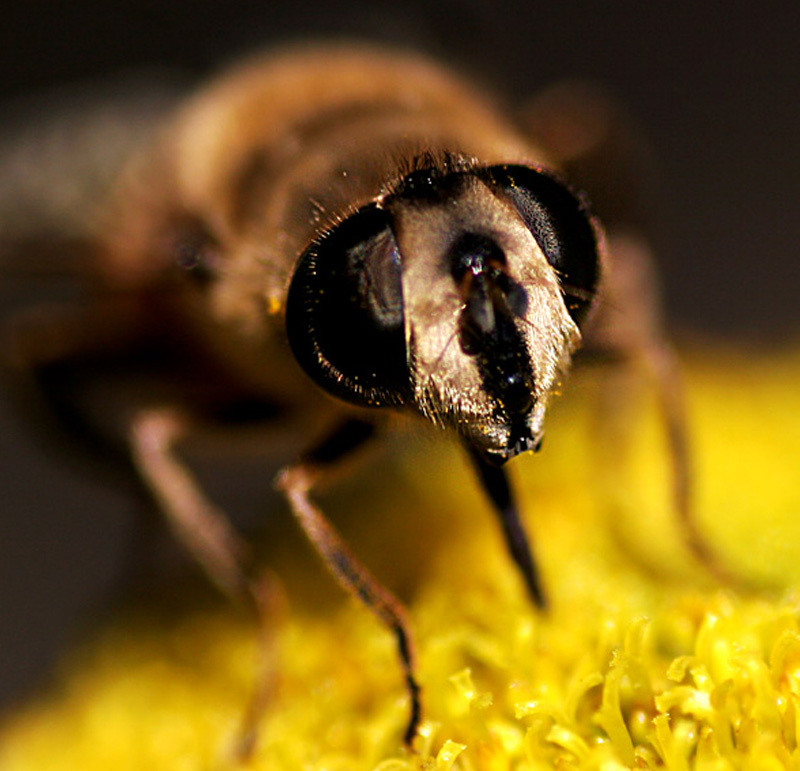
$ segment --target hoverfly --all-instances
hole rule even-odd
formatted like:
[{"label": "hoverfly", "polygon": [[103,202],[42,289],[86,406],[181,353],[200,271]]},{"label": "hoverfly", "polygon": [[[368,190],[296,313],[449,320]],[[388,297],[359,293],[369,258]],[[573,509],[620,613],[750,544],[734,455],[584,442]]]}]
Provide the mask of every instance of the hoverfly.
[{"label": "hoverfly", "polygon": [[[205,494],[178,452],[178,445],[204,426],[249,423],[289,414],[302,415],[309,434],[307,450],[279,473],[276,481],[301,527],[339,583],[365,603],[395,635],[411,704],[405,742],[415,736],[421,712],[412,638],[403,607],[360,563],[310,497],[316,483],[371,437],[388,411],[412,412],[459,437],[501,522],[507,545],[535,604],[544,606],[546,597],[503,464],[541,445],[547,408],[580,344],[605,354],[650,362],[657,377],[674,460],[677,506],[695,550],[707,557],[688,517],[686,455],[680,406],[669,350],[640,297],[647,293],[630,276],[646,275],[647,250],[611,217],[605,234],[582,194],[565,181],[576,163],[548,144],[459,77],[414,54],[361,46],[295,47],[241,64],[182,103],[149,147],[127,164],[105,209],[103,233],[84,262],[85,295],[79,304],[12,324],[5,337],[6,368],[52,418],[99,461],[126,471],[164,514],[184,545],[224,593],[261,611],[260,573],[243,539]],[[117,403],[112,417],[96,414],[80,388],[90,378],[120,365],[157,374],[164,387],[156,394],[132,387]],[[602,300],[613,296],[616,318]]]}]

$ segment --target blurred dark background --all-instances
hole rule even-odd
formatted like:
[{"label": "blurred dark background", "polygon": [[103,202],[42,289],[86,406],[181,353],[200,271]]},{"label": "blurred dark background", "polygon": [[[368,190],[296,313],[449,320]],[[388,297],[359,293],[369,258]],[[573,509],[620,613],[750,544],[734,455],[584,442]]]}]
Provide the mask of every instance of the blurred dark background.
[{"label": "blurred dark background", "polygon": [[[796,340],[800,329],[796,295],[800,281],[800,106],[800,5],[790,1],[753,4],[622,2],[507,2],[492,0],[357,0],[353,2],[171,2],[144,0],[134,3],[84,0],[68,3],[28,1],[3,9],[0,37],[0,122],[5,105],[69,83],[98,81],[118,72],[163,71],[191,85],[238,55],[286,40],[344,36],[406,44],[444,58],[497,88],[513,102],[556,80],[579,78],[601,84],[622,100],[649,138],[658,167],[658,243],[669,322],[678,332],[715,340],[745,341],[750,345],[778,345]],[[43,452],[13,419],[9,404],[0,402],[0,490],[0,703],[7,703],[43,676],[56,652],[114,585],[130,528],[130,507],[119,497],[69,473]]]}]

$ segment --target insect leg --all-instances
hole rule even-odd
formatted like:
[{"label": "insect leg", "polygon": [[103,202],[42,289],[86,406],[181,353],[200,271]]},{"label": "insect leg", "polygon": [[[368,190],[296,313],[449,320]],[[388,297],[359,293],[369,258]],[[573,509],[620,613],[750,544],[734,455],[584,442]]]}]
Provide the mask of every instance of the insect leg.
[{"label": "insect leg", "polygon": [[708,539],[700,532],[692,500],[692,476],[690,464],[691,456],[688,437],[684,387],[677,360],[671,348],[665,344],[653,344],[644,353],[645,364],[657,389],[657,397],[667,439],[672,468],[671,478],[673,502],[679,521],[684,542],[693,555],[721,582],[727,584],[735,583],[737,579],[709,546]]},{"label": "insect leg", "polygon": [[129,433],[133,462],[176,536],[218,588],[233,601],[244,606],[254,614],[259,628],[260,675],[244,716],[235,749],[235,757],[241,762],[252,754],[257,740],[256,724],[272,692],[273,680],[270,655],[272,639],[269,622],[274,617],[280,594],[276,580],[269,571],[256,569],[250,547],[235,530],[227,516],[204,495],[189,470],[176,454],[176,445],[192,430],[193,424],[186,415],[176,410],[166,408],[144,410],[136,414],[131,421]]},{"label": "insect leg", "polygon": [[477,450],[467,444],[467,450],[474,465],[483,488],[490,500],[500,520],[507,546],[514,561],[520,570],[530,595],[538,607],[544,608],[547,604],[534,558],[531,551],[529,539],[520,516],[506,472],[502,467],[490,464]]},{"label": "insect leg", "polygon": [[252,559],[248,546],[234,530],[226,515],[207,499],[188,470],[175,453],[176,444],[190,431],[190,422],[181,413],[170,409],[141,411],[132,418],[129,431],[133,461],[141,476],[177,536],[221,591],[229,597],[249,604],[253,600],[251,581],[249,576]]},{"label": "insect leg", "polygon": [[533,100],[521,118],[532,138],[544,146],[573,183],[589,194],[593,211],[600,216],[606,231],[608,245],[597,311],[578,359],[640,367],[655,386],[672,468],[672,498],[687,548],[718,579],[729,584],[734,578],[709,547],[698,528],[691,499],[691,449],[688,436],[682,380],[675,354],[665,339],[653,260],[648,243],[654,224],[654,165],[651,148],[631,117],[613,97],[589,86],[572,83],[554,87]]},{"label": "insect leg", "polygon": [[[634,233],[611,233],[608,237],[609,251],[604,300],[598,308],[594,326],[587,336],[585,349],[579,354],[594,362],[611,364],[644,375],[654,388],[671,468],[671,497],[684,542],[695,558],[720,581],[730,584],[736,580],[730,571],[712,551],[699,529],[692,500],[692,466],[683,381],[677,357],[663,334],[652,270],[652,256],[645,240]],[[620,409],[626,396],[611,392],[609,399],[612,408]]]},{"label": "insect leg", "polygon": [[[81,307],[63,306],[40,307],[11,319],[2,330],[0,361],[6,373],[5,382],[19,402],[31,415],[33,424],[53,442],[68,445],[70,459],[82,461],[92,471],[110,475],[116,487],[125,483],[147,504],[145,512],[152,511],[154,502],[164,515],[181,542],[225,595],[253,611],[258,623],[261,640],[259,649],[263,662],[254,694],[245,714],[237,756],[244,757],[254,743],[254,725],[268,697],[272,680],[269,673],[271,636],[266,621],[272,617],[277,593],[274,580],[265,573],[254,574],[250,551],[225,516],[204,497],[190,473],[175,454],[176,444],[194,427],[185,414],[167,409],[142,409],[138,392],[125,393],[133,400],[116,403],[117,409],[93,416],[81,388],[99,365],[104,372],[109,366],[104,357],[111,354],[118,357],[140,348],[141,333],[135,307],[129,307],[123,299],[113,297],[109,302],[97,301]],[[119,432],[106,424],[113,413],[134,416],[120,420]],[[88,366],[88,373],[76,374]]]},{"label": "insect leg", "polygon": [[373,432],[373,425],[357,419],[351,419],[340,425],[338,429],[297,463],[282,470],[276,478],[276,486],[286,497],[295,517],[328,569],[343,588],[364,603],[395,636],[410,701],[410,718],[404,737],[405,744],[410,745],[417,732],[421,714],[420,689],[416,679],[414,646],[405,609],[398,599],[382,586],[354,554],[337,531],[317,506],[311,501],[309,494],[315,485],[333,466],[370,437]]}]

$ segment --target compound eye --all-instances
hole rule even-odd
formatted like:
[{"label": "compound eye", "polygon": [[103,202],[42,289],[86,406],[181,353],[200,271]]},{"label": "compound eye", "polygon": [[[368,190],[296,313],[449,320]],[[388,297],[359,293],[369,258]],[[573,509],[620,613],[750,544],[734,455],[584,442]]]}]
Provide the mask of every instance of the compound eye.
[{"label": "compound eye", "polygon": [[500,165],[486,168],[490,181],[501,188],[513,203],[550,264],[557,272],[568,311],[576,323],[580,323],[591,306],[599,278],[599,264],[598,241],[592,218],[584,202],[564,184],[546,172],[519,165]]},{"label": "compound eye", "polygon": [[398,406],[410,399],[411,389],[405,339],[400,255],[391,227],[391,216],[371,203],[336,226],[308,248],[300,258],[289,288],[286,310],[287,335],[294,355],[307,374],[332,395],[360,406]]}]

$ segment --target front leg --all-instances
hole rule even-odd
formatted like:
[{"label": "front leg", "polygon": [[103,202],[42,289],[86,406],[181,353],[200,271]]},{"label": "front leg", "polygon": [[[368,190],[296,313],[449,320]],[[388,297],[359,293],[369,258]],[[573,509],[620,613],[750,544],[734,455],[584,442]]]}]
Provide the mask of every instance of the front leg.
[{"label": "front leg", "polygon": [[274,684],[272,644],[273,637],[270,624],[280,599],[276,581],[268,570],[258,570],[249,546],[235,529],[227,516],[207,498],[189,469],[176,453],[179,443],[197,428],[188,415],[174,408],[140,410],[130,421],[129,441],[132,460],[144,485],[162,513],[179,541],[223,594],[252,613],[259,628],[259,670],[252,695],[244,713],[234,751],[235,758],[242,762],[251,756],[257,740],[257,723],[272,694]]},{"label": "front leg", "polygon": [[[684,543],[691,553],[716,579],[725,584],[736,584],[736,578],[733,572],[713,550],[699,528],[692,493],[692,465],[684,385],[676,355],[661,330],[662,326],[654,287],[653,260],[648,244],[639,236],[632,233],[609,233],[609,268],[604,286],[604,295],[581,354],[591,361],[627,368],[632,373],[638,372],[654,389],[671,469],[671,495]],[[627,393],[607,393],[608,408],[614,411],[624,412]]]},{"label": "front leg", "polygon": [[530,543],[522,521],[504,468],[489,463],[482,454],[467,443],[467,450],[478,474],[479,479],[500,520],[507,546],[514,561],[520,570],[531,597],[539,608],[544,608],[547,603],[542,588],[536,564],[530,547]]},{"label": "front leg", "polygon": [[[586,331],[580,358],[637,368],[654,384],[671,464],[673,502],[685,543],[696,559],[723,583],[735,582],[731,569],[716,555],[700,531],[692,501],[691,449],[688,435],[684,391],[676,357],[664,335],[658,284],[648,238],[652,229],[653,165],[650,148],[623,108],[614,99],[592,87],[575,84],[563,84],[545,91],[525,109],[521,122],[532,138],[544,147],[566,176],[589,195],[594,212],[600,216],[607,234],[606,261],[598,306],[590,329]],[[609,400],[616,409],[623,405],[627,394],[619,394]]]},{"label": "front leg", "polygon": [[395,636],[410,703],[410,717],[404,737],[405,744],[410,745],[417,732],[421,715],[420,688],[417,682],[414,647],[405,608],[395,596],[382,586],[350,549],[342,537],[323,513],[310,499],[309,494],[322,477],[330,473],[337,464],[372,436],[374,429],[372,424],[356,419],[349,419],[338,427],[330,436],[296,463],[282,470],[276,478],[276,486],[286,497],[295,518],[329,570],[343,588],[363,602]]},{"label": "front leg", "polygon": [[253,560],[248,545],[234,529],[232,524],[225,514],[207,499],[189,470],[176,454],[176,446],[192,429],[191,420],[184,414],[174,409],[154,409],[140,411],[132,418],[129,433],[132,460],[142,480],[179,541],[202,567],[204,571],[224,594],[236,602],[257,609],[258,604],[254,596],[251,576]]}]

